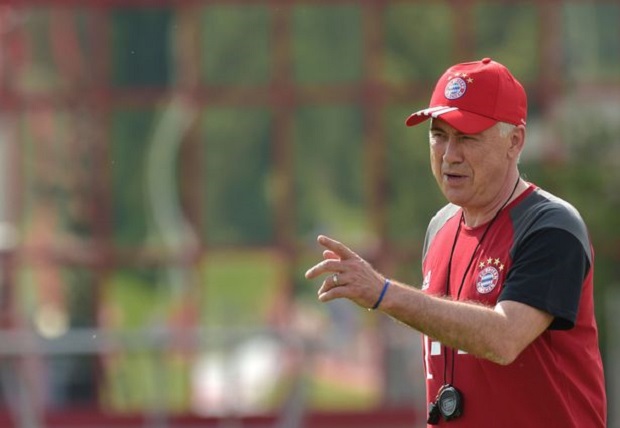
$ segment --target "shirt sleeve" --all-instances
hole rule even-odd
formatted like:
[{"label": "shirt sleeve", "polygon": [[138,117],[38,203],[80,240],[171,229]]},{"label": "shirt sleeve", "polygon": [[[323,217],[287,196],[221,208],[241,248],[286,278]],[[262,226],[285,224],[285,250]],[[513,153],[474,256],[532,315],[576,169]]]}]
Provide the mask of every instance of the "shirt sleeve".
[{"label": "shirt sleeve", "polygon": [[589,261],[583,246],[575,236],[566,230],[554,228],[545,228],[534,233],[522,243],[515,254],[513,263],[498,301],[510,300],[526,304],[551,314],[555,318],[548,329],[566,330],[574,327],[581,295],[582,286],[589,269]]}]

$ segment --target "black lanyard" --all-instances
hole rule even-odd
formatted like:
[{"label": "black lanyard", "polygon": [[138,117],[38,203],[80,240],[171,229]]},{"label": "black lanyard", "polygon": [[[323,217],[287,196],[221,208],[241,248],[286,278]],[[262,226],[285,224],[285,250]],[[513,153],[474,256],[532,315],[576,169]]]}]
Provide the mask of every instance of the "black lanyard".
[{"label": "black lanyard", "polygon": [[[477,253],[484,239],[501,212],[506,206],[514,195],[520,180],[519,176],[510,195],[496,213],[485,229],[471,256],[463,276],[457,292],[456,301],[459,300],[465,280]],[[464,213],[462,212],[454,239],[449,258],[447,270],[447,274],[445,296],[449,295],[451,272],[451,268],[453,257],[460,232],[462,223],[464,223]],[[444,384],[446,384],[447,370],[447,348],[444,344]],[[454,349],[452,349],[451,362],[451,383],[454,383]]]}]

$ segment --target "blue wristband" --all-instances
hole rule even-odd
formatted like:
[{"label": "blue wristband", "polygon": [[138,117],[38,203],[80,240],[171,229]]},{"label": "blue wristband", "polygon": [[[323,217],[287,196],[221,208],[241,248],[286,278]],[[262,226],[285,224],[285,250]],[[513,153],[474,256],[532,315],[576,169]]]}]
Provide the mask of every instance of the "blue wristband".
[{"label": "blue wristband", "polygon": [[382,301],[388,289],[391,282],[390,280],[386,278],[381,292],[379,297],[377,301],[370,310],[374,310],[378,308]]}]

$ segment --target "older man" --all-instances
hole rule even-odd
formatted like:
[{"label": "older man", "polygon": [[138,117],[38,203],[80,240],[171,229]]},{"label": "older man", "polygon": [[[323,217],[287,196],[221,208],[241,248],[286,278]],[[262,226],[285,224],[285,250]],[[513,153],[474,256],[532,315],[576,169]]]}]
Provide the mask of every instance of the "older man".
[{"label": "older man", "polygon": [[364,308],[377,309],[423,333],[429,426],[525,428],[574,427],[606,427],[606,397],[593,302],[593,278],[594,256],[586,227],[575,207],[519,177],[518,161],[526,138],[527,97],[522,86],[505,66],[486,58],[480,61],[458,64],[448,69],[437,82],[429,107],[412,114],[406,121],[409,127],[430,119],[430,155],[432,172],[448,203],[432,219],[428,227],[423,254],[423,281],[419,289],[388,279],[344,244],[322,235],[317,241],[325,247],[322,260],[306,272],[307,279],[328,273],[318,292],[321,302],[346,297]]}]

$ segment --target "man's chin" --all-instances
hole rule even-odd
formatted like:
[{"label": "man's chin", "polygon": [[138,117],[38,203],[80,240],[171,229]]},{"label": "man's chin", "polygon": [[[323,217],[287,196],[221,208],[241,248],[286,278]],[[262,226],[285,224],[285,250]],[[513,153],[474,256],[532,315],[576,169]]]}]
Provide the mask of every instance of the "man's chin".
[{"label": "man's chin", "polygon": [[461,207],[465,204],[467,199],[465,196],[462,191],[458,191],[453,189],[443,189],[443,194],[447,201],[455,205],[461,206]]}]

